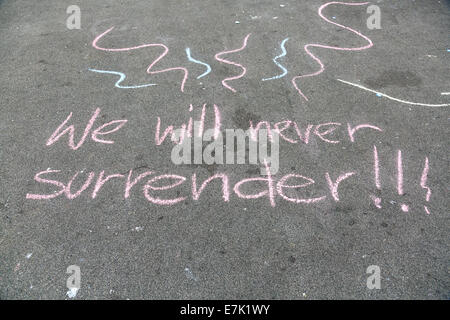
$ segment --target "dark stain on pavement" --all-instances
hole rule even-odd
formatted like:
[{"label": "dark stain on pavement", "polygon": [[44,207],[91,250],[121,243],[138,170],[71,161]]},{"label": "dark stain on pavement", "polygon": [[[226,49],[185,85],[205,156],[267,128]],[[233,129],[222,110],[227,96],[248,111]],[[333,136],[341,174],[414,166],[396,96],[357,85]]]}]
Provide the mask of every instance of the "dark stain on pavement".
[{"label": "dark stain on pavement", "polygon": [[422,79],[413,73],[409,71],[404,71],[388,70],[390,71],[385,71],[380,75],[376,77],[368,78],[363,82],[372,89],[379,89],[390,86],[405,87],[414,87],[422,85]]},{"label": "dark stain on pavement", "polygon": [[249,123],[251,120],[254,124],[261,121],[261,117],[251,112],[249,112],[242,108],[238,108],[234,113],[232,119],[238,128],[242,128],[243,130],[247,130],[249,127]]}]

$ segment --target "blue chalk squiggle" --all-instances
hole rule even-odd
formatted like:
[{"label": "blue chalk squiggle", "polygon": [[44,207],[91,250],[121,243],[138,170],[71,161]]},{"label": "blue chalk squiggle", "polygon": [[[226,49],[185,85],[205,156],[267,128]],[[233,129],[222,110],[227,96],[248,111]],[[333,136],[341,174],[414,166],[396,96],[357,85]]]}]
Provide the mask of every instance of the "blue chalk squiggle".
[{"label": "blue chalk squiggle", "polygon": [[124,81],[126,77],[127,76],[123,73],[114,71],[101,70],[91,69],[87,69],[90,71],[100,73],[111,74],[115,75],[120,76],[120,79],[115,83],[115,87],[123,89],[134,89],[147,87],[151,86],[155,86],[157,84],[148,84],[132,86],[121,86],[120,83]]},{"label": "blue chalk squiggle", "polygon": [[286,68],[279,63],[278,63],[277,59],[284,57],[286,54],[285,44],[288,40],[290,38],[285,38],[281,43],[282,54],[277,56],[273,59],[274,63],[281,69],[283,70],[283,73],[279,75],[269,78],[265,78],[261,80],[264,81],[265,81],[277,79],[284,77],[288,72]]},{"label": "blue chalk squiggle", "polygon": [[199,79],[205,76],[211,72],[211,68],[210,65],[204,62],[202,62],[193,58],[192,58],[190,50],[190,48],[186,48],[186,53],[189,61],[199,64],[204,65],[207,69],[207,71],[197,77],[197,79]]}]

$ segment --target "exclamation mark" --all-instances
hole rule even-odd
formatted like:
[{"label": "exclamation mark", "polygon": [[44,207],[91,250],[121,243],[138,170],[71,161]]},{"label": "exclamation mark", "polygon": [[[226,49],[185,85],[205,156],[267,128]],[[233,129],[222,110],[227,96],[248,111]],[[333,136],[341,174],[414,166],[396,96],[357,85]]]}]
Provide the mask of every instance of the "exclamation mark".
[{"label": "exclamation mark", "polygon": [[[430,200],[431,194],[431,190],[427,185],[428,176],[429,166],[429,161],[427,156],[425,159],[425,163],[424,168],[422,173],[420,185],[422,188],[427,190],[426,197],[426,202],[429,202]],[[430,212],[427,206],[424,206],[424,208],[427,214],[430,214]]]},{"label": "exclamation mark", "polygon": [[[374,159],[374,175],[375,185],[377,189],[377,190],[381,190],[381,185],[379,175],[379,163],[378,154],[376,146],[375,145],[373,149]],[[376,207],[380,209],[381,207],[381,198],[378,197],[374,195],[371,195],[371,199],[373,200]]]},{"label": "exclamation mark", "polygon": [[[398,150],[397,159],[397,187],[398,193],[401,197],[404,194],[403,189],[403,172],[402,159],[402,155],[401,150]],[[408,205],[402,203],[401,208],[403,212],[407,212],[410,210],[409,209]]]}]

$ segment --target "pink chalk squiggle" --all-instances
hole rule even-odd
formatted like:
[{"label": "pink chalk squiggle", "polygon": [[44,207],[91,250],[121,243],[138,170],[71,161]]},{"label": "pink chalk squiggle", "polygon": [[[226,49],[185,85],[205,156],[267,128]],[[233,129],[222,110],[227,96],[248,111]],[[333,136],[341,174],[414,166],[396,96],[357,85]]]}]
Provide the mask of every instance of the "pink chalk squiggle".
[{"label": "pink chalk squiggle", "polygon": [[373,46],[373,43],[370,39],[359,32],[349,27],[331,21],[325,17],[322,13],[323,9],[333,4],[338,4],[352,6],[359,6],[369,4],[369,2],[357,3],[353,3],[339,2],[333,1],[323,5],[318,9],[318,13],[321,18],[327,22],[337,26],[345,29],[365,39],[369,44],[365,46],[356,48],[349,48],[329,46],[320,44],[308,44],[304,46],[304,49],[309,56],[317,62],[320,66],[320,70],[311,74],[295,76],[291,80],[293,85],[299,94],[307,101],[309,100],[300,89],[297,85],[296,80],[300,78],[311,77],[316,76],[322,73],[325,69],[324,65],[320,59],[310,52],[309,48],[312,47],[322,48],[343,51],[359,51],[367,49]]},{"label": "pink chalk squiggle", "polygon": [[184,86],[188,76],[188,70],[183,67],[178,67],[170,68],[162,70],[152,71],[151,70],[155,64],[159,62],[164,56],[166,56],[169,51],[168,47],[163,44],[156,43],[154,44],[145,44],[137,46],[125,48],[106,48],[100,47],[96,44],[101,38],[114,29],[114,26],[102,33],[93,40],[92,45],[95,48],[99,50],[111,52],[118,52],[129,51],[149,47],[161,47],[164,49],[163,53],[150,64],[147,69],[147,74],[155,74],[167,72],[169,71],[180,70],[184,72],[184,76],[181,85],[181,91],[184,92]]},{"label": "pink chalk squiggle", "polygon": [[235,53],[243,50],[247,45],[247,41],[249,37],[252,34],[248,34],[244,39],[243,45],[240,48],[232,50],[220,52],[215,55],[215,59],[220,62],[236,66],[242,69],[243,70],[241,74],[237,76],[233,77],[230,77],[223,80],[222,81],[223,86],[232,91],[232,92],[236,92],[236,90],[228,85],[227,82],[228,81],[234,80],[238,79],[242,77],[246,74],[246,68],[239,64],[231,61],[220,58],[220,56],[225,55],[223,54]]}]

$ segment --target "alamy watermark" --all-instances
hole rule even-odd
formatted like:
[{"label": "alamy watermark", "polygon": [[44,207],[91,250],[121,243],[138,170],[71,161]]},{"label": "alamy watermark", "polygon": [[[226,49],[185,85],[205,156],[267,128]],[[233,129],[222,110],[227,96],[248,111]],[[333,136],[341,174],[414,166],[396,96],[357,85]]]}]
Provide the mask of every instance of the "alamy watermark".
[{"label": "alamy watermark", "polygon": [[261,175],[267,175],[266,164],[269,169],[271,174],[277,174],[279,167],[279,136],[277,132],[264,129],[256,129],[250,128],[245,131],[241,129],[224,129],[225,134],[216,129],[210,129],[203,131],[201,122],[194,122],[194,131],[191,133],[183,128],[174,131],[174,137],[178,143],[172,148],[171,158],[172,162],[177,165],[184,164],[249,164],[260,165],[260,169]]},{"label": "alamy watermark", "polygon": [[75,5],[69,5],[71,6],[67,7],[66,12],[69,16],[66,20],[66,27],[71,30],[74,29],[81,29],[81,11],[79,6]]},{"label": "alamy watermark", "polygon": [[375,5],[371,5],[367,7],[367,14],[371,14],[370,15],[367,20],[367,28],[371,30],[376,29],[381,29],[381,10],[379,6]]},{"label": "alamy watermark", "polygon": [[69,290],[67,292],[67,296],[70,298],[75,298],[79,289],[80,289],[81,285],[81,270],[79,266],[75,265],[71,265],[67,267],[66,273],[70,275],[67,280],[66,285]]},{"label": "alamy watermark", "polygon": [[368,289],[381,289],[381,270],[379,266],[375,265],[371,265],[367,268],[366,273],[368,274],[372,274],[367,278],[367,282],[366,284]]}]

